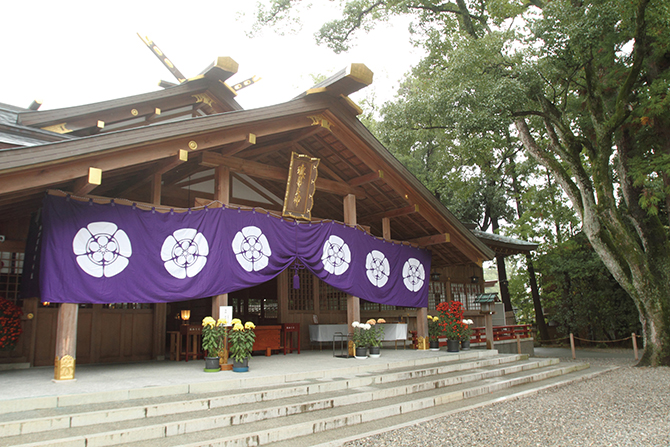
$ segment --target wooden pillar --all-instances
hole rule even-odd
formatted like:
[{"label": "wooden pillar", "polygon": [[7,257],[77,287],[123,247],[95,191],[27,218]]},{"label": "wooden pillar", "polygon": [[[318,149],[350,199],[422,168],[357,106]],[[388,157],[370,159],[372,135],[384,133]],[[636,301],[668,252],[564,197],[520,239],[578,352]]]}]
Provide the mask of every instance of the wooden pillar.
[{"label": "wooden pillar", "polygon": [[277,287],[278,291],[277,295],[278,299],[278,323],[284,323],[288,322],[288,306],[289,284],[289,272],[287,268],[278,275]]},{"label": "wooden pillar", "polygon": [[59,308],[57,324],[56,340],[54,380],[58,381],[75,380],[76,347],[77,341],[78,308],[78,304],[66,303],[62,303]]},{"label": "wooden pillar", "polygon": [[[352,295],[347,295],[347,318],[349,333],[353,335],[353,328],[352,323],[355,321],[360,321],[360,299]],[[352,193],[344,197],[344,223],[350,225],[357,225],[356,210],[356,197]]]},{"label": "wooden pillar", "polygon": [[[215,169],[215,184],[214,199],[219,201],[228,206],[230,199],[230,172],[228,167],[224,166],[217,166]],[[228,306],[228,294],[226,293],[212,297],[212,309],[211,314],[214,319],[218,320],[220,316],[220,306]]]},{"label": "wooden pillar", "polygon": [[[487,349],[494,349],[494,345],[493,324],[492,311],[485,314],[485,324],[486,346]],[[490,306],[493,307],[493,304]]]},{"label": "wooden pillar", "polygon": [[[166,303],[157,303],[154,305],[153,324],[154,341],[153,348],[152,357],[157,360],[165,360],[166,332],[166,319],[167,307]],[[154,174],[151,183],[151,203],[155,205],[161,205],[162,187],[162,174]]]}]

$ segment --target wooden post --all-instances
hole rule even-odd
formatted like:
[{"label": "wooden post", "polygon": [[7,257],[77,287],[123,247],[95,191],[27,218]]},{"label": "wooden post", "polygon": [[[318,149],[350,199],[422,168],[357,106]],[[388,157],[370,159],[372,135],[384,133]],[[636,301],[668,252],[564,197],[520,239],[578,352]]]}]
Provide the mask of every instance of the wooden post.
[{"label": "wooden post", "polygon": [[486,312],[485,319],[486,344],[486,348],[491,350],[494,349],[494,340],[493,329],[492,316],[492,312]]},{"label": "wooden post", "polygon": [[[352,323],[355,321],[360,321],[360,299],[352,295],[347,295],[347,320],[350,334],[353,334],[353,328]],[[356,195],[350,194],[344,197],[343,206],[344,204],[344,223],[350,225],[357,225],[356,206]]]},{"label": "wooden post", "polygon": [[[219,165],[215,169],[215,184],[214,199],[219,201],[226,205],[228,205],[230,201],[230,171],[228,167]],[[217,321],[220,317],[220,306],[228,306],[228,293],[223,294],[212,297],[212,306],[211,315]]]},{"label": "wooden post", "polygon": [[57,324],[56,339],[54,381],[60,381],[75,380],[76,349],[77,339],[78,304],[68,303],[61,303],[59,308]]},{"label": "wooden post", "polygon": [[424,308],[418,308],[416,312],[417,324],[417,328],[418,350],[428,350],[429,348],[428,326],[427,323],[427,308],[423,307]]},{"label": "wooden post", "polygon": [[575,349],[574,338],[573,333],[570,333],[570,340],[572,356],[573,359],[576,359],[576,354]]},{"label": "wooden post", "polygon": [[521,339],[519,334],[516,335],[517,346],[518,354],[522,354],[521,345]]},{"label": "wooden post", "polygon": [[635,361],[639,360],[637,344],[636,339],[636,335],[633,331],[632,336],[632,340],[634,351]]},{"label": "wooden post", "polygon": [[[154,319],[153,330],[154,336],[153,357],[157,360],[165,360],[166,328],[167,307],[166,303],[156,303],[154,306]],[[161,205],[162,189],[162,174],[158,173],[153,175],[151,183],[151,203],[155,205]]]}]

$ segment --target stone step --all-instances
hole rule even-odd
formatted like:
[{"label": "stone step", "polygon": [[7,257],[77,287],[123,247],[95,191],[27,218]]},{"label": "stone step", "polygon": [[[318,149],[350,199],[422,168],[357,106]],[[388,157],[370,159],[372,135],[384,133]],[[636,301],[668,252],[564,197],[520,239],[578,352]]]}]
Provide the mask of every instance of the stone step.
[{"label": "stone step", "polygon": [[[112,405],[127,406],[129,402],[154,399],[169,399],[173,396],[193,396],[238,390],[251,390],[266,387],[281,387],[286,385],[299,383],[304,380],[315,380],[349,376],[361,373],[382,373],[389,370],[406,369],[420,369],[463,361],[497,357],[499,352],[492,350],[473,350],[461,352],[457,354],[423,357],[399,361],[385,361],[384,357],[371,361],[359,361],[352,359],[337,359],[338,367],[306,371],[274,374],[258,377],[253,375],[226,373],[220,373],[221,380],[146,387],[85,393],[78,393],[24,398],[11,400],[0,400],[0,421],[4,420],[5,416],[25,412],[44,410],[55,410],[83,406]],[[343,368],[340,363],[351,365]]]},{"label": "stone step", "polygon": [[248,403],[257,403],[293,397],[304,396],[382,383],[390,383],[452,372],[510,363],[527,358],[527,356],[511,355],[471,360],[451,361],[447,363],[426,368],[404,367],[380,374],[366,373],[335,379],[317,379],[297,381],[291,386],[264,388],[253,390],[237,390],[225,395],[204,397],[195,394],[146,399],[139,406],[137,400],[96,405],[102,409],[91,411],[91,404],[68,408],[67,414],[63,415],[63,409],[15,413],[0,416],[0,437],[14,436],[53,430],[86,426],[105,423],[111,423],[212,409]]},{"label": "stone step", "polygon": [[435,419],[449,416],[464,411],[473,410],[499,402],[518,399],[549,389],[563,386],[583,380],[589,379],[617,368],[615,367],[590,367],[538,382],[532,382],[507,389],[477,396],[464,400],[456,401],[412,412],[331,430],[314,433],[309,435],[271,443],[265,446],[270,447],[339,447],[348,442],[415,425]]},{"label": "stone step", "polygon": [[[556,365],[557,361],[552,359],[528,360],[516,356],[500,356],[471,362],[466,361],[411,371],[401,369],[378,374],[364,373],[310,385],[301,385],[297,388],[312,386],[314,393],[292,395],[293,388],[264,390],[277,393],[272,399],[240,403],[238,399],[244,395],[255,395],[257,399],[261,391],[220,397],[222,405],[210,406],[215,398],[185,401],[194,406],[192,411],[165,412],[147,416],[146,407],[135,407],[131,410],[138,417],[114,422],[107,421],[91,426],[57,429],[18,436],[3,436],[3,446],[96,446],[125,444],[140,445],[259,445],[401,415],[495,392],[512,387],[561,375],[589,365],[572,364],[568,366]],[[93,414],[63,416],[75,419],[96,419]],[[24,421],[24,428],[31,425]],[[39,423],[35,421],[33,427],[38,427]]]}]

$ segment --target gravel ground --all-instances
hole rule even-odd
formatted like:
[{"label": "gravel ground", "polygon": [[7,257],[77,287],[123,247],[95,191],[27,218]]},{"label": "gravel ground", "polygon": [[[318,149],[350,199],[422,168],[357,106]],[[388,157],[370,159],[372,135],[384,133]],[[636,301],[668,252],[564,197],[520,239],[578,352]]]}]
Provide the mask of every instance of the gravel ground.
[{"label": "gravel ground", "polygon": [[[493,404],[348,443],[347,447],[420,446],[505,446],[670,446],[670,368],[637,368],[633,360],[621,359],[582,358],[577,361],[588,362],[594,366],[619,366],[618,369],[588,380],[549,390],[515,400]],[[563,363],[572,359],[561,359]]]}]

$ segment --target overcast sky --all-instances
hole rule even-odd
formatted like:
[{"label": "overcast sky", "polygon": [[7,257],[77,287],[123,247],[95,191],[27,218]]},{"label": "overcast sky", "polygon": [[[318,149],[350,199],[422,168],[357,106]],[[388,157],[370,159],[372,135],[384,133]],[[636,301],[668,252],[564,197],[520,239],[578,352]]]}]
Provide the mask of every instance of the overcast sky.
[{"label": "overcast sky", "polygon": [[0,58],[0,102],[26,108],[34,98],[43,102],[42,110],[85,104],[157,90],[160,79],[175,82],[174,78],[138,37],[137,32],[152,39],[186,77],[196,76],[219,56],[229,56],[239,63],[238,73],[228,81],[229,85],[255,75],[262,78],[261,82],[239,92],[238,101],[247,109],[287,101],[312,85],[310,74],[331,74],[352,63],[363,63],[374,72],[374,83],[352,98],[358,100],[374,91],[378,103],[392,98],[399,80],[422,55],[409,44],[406,19],[380,26],[370,34],[360,34],[355,47],[349,53],[337,55],[327,48],[315,44],[313,33],[323,21],[334,16],[333,1],[314,0],[310,14],[299,34],[281,37],[268,29],[261,36],[250,39],[245,33],[254,21],[255,1],[166,1],[120,0],[108,2],[24,0],[3,3],[3,25],[0,30],[3,49]]}]

